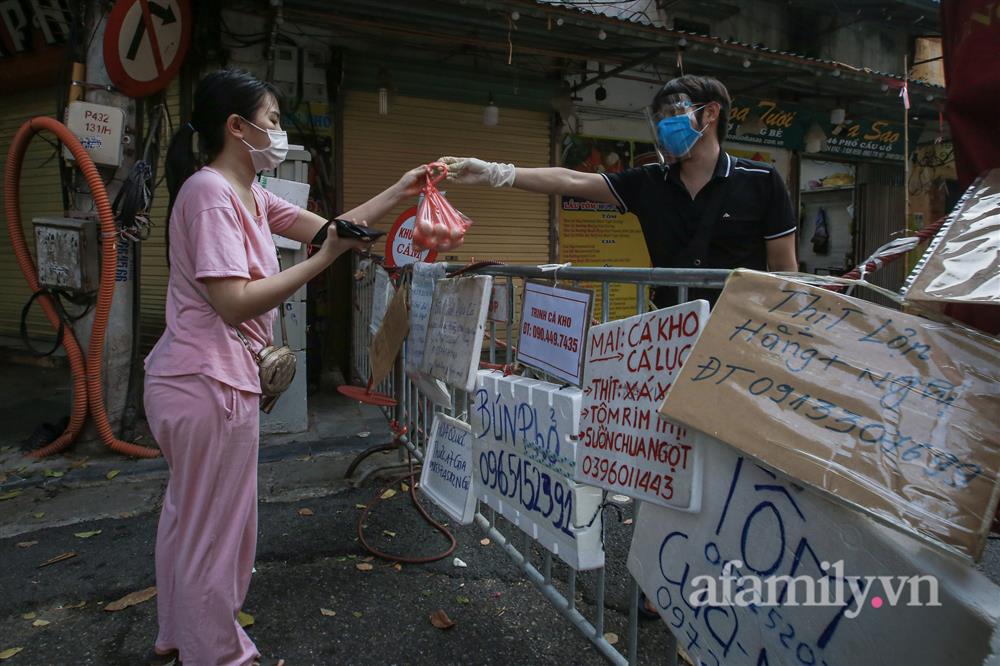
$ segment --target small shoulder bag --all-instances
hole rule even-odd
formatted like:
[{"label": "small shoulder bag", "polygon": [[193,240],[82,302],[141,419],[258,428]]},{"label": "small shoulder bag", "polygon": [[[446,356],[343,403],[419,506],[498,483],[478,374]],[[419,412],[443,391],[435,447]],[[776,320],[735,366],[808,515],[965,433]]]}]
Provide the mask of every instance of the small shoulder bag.
[{"label": "small shoulder bag", "polygon": [[[266,413],[270,412],[280,396],[289,386],[295,377],[296,369],[296,358],[295,353],[288,345],[288,338],[285,319],[284,302],[278,306],[283,345],[277,346],[272,344],[264,347],[259,351],[254,351],[249,340],[238,327],[234,327],[237,336],[250,353],[258,367],[261,392],[261,410]],[[280,269],[280,254],[279,256],[279,271]]]}]

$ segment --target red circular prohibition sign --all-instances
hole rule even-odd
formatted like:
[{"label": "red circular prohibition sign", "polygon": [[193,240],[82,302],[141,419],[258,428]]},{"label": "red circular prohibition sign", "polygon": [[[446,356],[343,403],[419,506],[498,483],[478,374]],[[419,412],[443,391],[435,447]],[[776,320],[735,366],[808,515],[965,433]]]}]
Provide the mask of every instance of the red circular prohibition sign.
[{"label": "red circular prohibition sign", "polygon": [[[107,19],[103,44],[104,61],[110,79],[117,89],[131,97],[145,97],[161,90],[177,75],[186,55],[190,41],[192,19],[189,0],[117,0]],[[135,61],[144,41],[148,43],[154,62],[156,74],[151,80],[140,80],[133,77],[126,68],[125,60]],[[162,27],[180,21],[180,32],[179,43],[170,62],[164,62],[160,44]],[[124,24],[130,13],[137,4],[141,12],[141,18],[138,24],[130,27],[130,34],[123,36]],[[179,16],[173,12],[175,7],[179,10]]]}]

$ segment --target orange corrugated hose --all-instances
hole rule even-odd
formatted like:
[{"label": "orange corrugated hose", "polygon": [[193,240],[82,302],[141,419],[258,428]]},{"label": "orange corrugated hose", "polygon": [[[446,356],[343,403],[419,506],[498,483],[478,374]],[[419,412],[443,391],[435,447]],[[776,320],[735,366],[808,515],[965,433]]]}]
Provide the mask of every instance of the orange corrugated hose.
[{"label": "orange corrugated hose", "polygon": [[[71,367],[74,399],[69,423],[63,434],[47,445],[30,453],[31,457],[43,457],[63,450],[74,441],[85,423],[88,405],[102,441],[116,452],[135,457],[149,458],[160,456],[159,450],[116,439],[109,423],[104,403],[101,375],[104,341],[114,292],[117,257],[116,240],[118,236],[110,203],[101,177],[89,156],[73,133],[61,123],[52,118],[37,117],[23,123],[15,136],[7,156],[4,178],[5,207],[8,229],[16,258],[32,292],[36,293],[41,289],[37,277],[37,270],[26,243],[21,223],[19,193],[20,172],[27,148],[34,135],[44,130],[52,132],[71,152],[88,183],[99,215],[102,238],[101,274],[95,316],[86,361],[72,330],[64,326],[63,342]],[[57,331],[62,321],[49,294],[42,294],[39,299],[47,319]]]}]

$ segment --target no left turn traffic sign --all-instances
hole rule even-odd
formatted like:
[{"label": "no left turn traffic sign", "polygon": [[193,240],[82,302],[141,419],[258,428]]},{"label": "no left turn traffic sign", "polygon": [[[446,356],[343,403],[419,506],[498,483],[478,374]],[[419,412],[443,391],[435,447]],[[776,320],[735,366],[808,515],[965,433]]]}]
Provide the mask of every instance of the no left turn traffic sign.
[{"label": "no left turn traffic sign", "polygon": [[188,48],[192,22],[189,0],[118,0],[109,14],[105,29],[103,48],[105,64],[112,83],[123,93],[132,97],[144,97],[163,89],[179,71]]}]

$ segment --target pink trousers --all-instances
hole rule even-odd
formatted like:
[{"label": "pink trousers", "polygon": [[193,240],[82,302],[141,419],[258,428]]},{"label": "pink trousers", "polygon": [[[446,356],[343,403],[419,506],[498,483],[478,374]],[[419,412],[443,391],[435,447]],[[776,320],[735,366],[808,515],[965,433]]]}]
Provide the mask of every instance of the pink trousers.
[{"label": "pink trousers", "polygon": [[260,656],[253,642],[238,623],[237,616],[247,593],[254,562],[257,533],[257,466],[259,442],[259,396],[236,389],[204,375],[161,377],[146,375],[144,400],[149,426],[171,470],[158,528],[155,555],[159,633],[154,648],[162,654],[177,649],[185,666],[245,666]]}]

